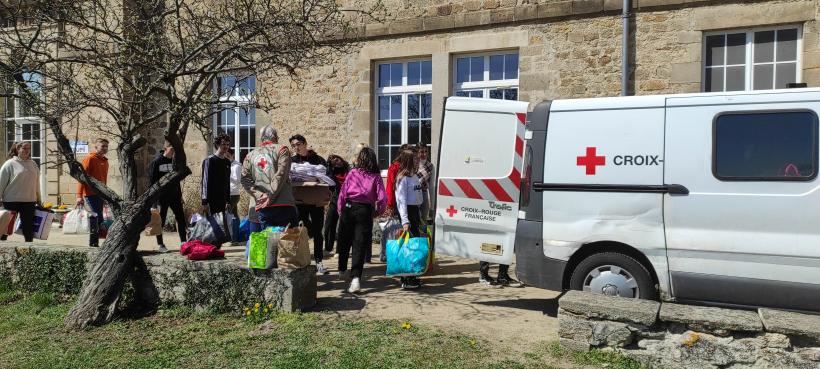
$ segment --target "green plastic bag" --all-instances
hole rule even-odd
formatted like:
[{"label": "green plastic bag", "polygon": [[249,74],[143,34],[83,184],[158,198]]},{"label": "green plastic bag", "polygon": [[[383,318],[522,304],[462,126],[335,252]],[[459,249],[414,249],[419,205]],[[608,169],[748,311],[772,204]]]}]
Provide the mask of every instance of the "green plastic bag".
[{"label": "green plastic bag", "polygon": [[277,267],[278,245],[279,239],[284,229],[283,227],[270,227],[265,230],[258,232],[251,232],[249,239],[248,262],[248,267],[254,269],[271,269]]},{"label": "green plastic bag", "polygon": [[248,267],[254,269],[272,269],[275,261],[275,257],[273,260],[268,260],[267,253],[268,255],[268,232],[263,231],[261,232],[252,232],[250,235],[250,242],[248,260]]}]

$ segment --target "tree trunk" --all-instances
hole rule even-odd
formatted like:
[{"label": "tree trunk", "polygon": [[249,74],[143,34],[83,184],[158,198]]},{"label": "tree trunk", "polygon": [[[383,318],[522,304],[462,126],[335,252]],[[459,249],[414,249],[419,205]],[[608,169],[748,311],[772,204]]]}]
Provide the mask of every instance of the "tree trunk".
[{"label": "tree trunk", "polygon": [[[67,326],[76,329],[83,329],[89,326],[99,326],[112,320],[123,286],[127,279],[135,271],[135,262],[138,257],[136,250],[139,242],[139,236],[149,219],[150,214],[146,209],[142,211],[137,203],[131,206],[123,206],[122,211],[112,226],[107,238],[101,248],[98,258],[94,263],[85,280],[77,301],[64,321]],[[143,289],[139,286],[135,286],[138,299]]]}]

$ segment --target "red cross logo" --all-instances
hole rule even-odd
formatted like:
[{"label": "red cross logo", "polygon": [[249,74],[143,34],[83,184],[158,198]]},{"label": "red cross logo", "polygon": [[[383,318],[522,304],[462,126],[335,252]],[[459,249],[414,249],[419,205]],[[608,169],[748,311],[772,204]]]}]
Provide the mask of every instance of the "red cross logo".
[{"label": "red cross logo", "polygon": [[586,175],[595,175],[597,166],[605,166],[605,156],[596,156],[596,147],[586,147],[586,156],[577,156],[577,166],[585,166]]},{"label": "red cross logo", "polygon": [[257,164],[260,168],[264,170],[267,164],[269,163],[267,161],[263,156],[258,162]]},{"label": "red cross logo", "polygon": [[454,207],[452,204],[446,211],[452,219],[453,215],[459,212],[454,208]]}]

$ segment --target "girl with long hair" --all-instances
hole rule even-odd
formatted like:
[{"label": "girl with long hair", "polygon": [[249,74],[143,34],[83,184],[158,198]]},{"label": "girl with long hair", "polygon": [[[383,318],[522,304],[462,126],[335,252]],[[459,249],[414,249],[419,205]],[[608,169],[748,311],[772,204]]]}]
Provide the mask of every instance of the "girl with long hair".
[{"label": "girl with long hair", "polygon": [[349,172],[338,195],[337,206],[340,219],[340,226],[339,243],[337,247],[339,254],[339,274],[344,277],[347,273],[347,259],[352,247],[351,282],[347,291],[351,293],[355,293],[361,291],[361,279],[365,258],[365,250],[371,247],[373,219],[384,211],[386,206],[386,195],[375,153],[371,148],[363,148],[358,155],[355,164],[355,168]]},{"label": "girl with long hair", "polygon": [[[423,202],[423,198],[422,187],[416,174],[419,161],[417,156],[414,150],[402,150],[397,159],[399,166],[396,177],[395,195],[396,203],[396,209],[399,214],[404,232],[408,232],[413,237],[421,237],[420,228],[421,224],[420,211],[420,207]],[[417,277],[401,277],[402,288],[407,289],[415,289],[421,286],[421,280]]]},{"label": "girl with long hair", "polygon": [[[0,169],[0,199],[5,209],[17,212],[19,217],[25,241],[33,242],[33,229],[35,209],[36,205],[40,203],[41,199],[39,188],[39,167],[31,158],[31,142],[17,142],[12,147],[9,153],[9,158]],[[2,235],[1,240],[6,240],[8,235]]]}]

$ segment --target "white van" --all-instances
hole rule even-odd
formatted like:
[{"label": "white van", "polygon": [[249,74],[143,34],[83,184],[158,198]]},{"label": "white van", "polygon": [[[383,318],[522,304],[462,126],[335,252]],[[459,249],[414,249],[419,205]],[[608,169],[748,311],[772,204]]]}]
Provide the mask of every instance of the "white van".
[{"label": "white van", "polygon": [[526,102],[457,98],[446,99],[440,146],[435,239],[436,252],[498,263],[516,263],[517,277],[529,285],[558,291],[572,289],[635,298],[690,301],[739,306],[763,306],[820,312],[820,181],[818,177],[818,112],[820,108],[820,89],[791,89],[760,92],[739,92],[543,101],[528,115]]}]

